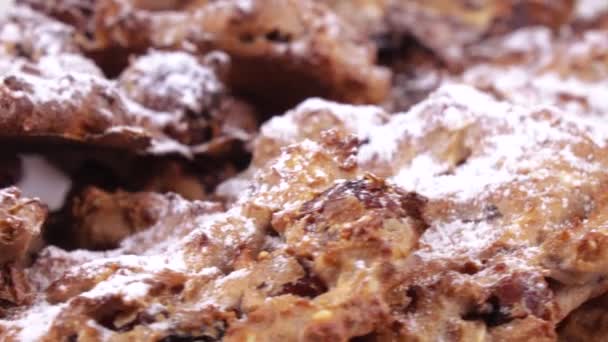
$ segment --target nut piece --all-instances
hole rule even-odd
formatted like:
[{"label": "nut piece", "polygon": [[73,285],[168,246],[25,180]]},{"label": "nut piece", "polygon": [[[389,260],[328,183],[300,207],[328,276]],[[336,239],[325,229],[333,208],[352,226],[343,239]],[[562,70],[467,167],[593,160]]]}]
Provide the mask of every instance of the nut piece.
[{"label": "nut piece", "polygon": [[330,320],[333,316],[333,312],[329,310],[324,309],[316,312],[312,315],[312,319],[316,321],[325,321]]},{"label": "nut piece", "polygon": [[0,251],[0,264],[21,261],[41,233],[41,227],[47,215],[47,210],[38,200],[34,199],[22,198],[20,191],[15,187],[0,190]]},{"label": "nut piece", "polygon": [[74,234],[76,238],[76,244],[79,248],[94,249],[104,249],[115,248],[125,237],[152,226],[158,221],[168,205],[167,201],[162,195],[153,193],[129,193],[121,191],[114,193],[108,193],[92,187],[84,190],[82,195],[75,199],[72,209],[72,213],[74,225]]}]

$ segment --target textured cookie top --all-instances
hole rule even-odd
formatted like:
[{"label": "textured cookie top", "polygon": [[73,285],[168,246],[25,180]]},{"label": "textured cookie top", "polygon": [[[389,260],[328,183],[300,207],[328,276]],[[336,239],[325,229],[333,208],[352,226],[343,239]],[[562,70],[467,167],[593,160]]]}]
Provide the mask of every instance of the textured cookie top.
[{"label": "textured cookie top", "polygon": [[[605,151],[586,131],[591,128],[550,107],[523,107],[498,101],[470,87],[456,84],[445,86],[407,113],[388,116],[375,107],[354,107],[313,99],[265,125],[254,151],[258,162],[239,181],[247,187],[226,212],[203,203],[191,203],[178,198],[148,195],[153,216],[135,208],[146,199],[110,193],[131,212],[137,224],[150,227],[125,239],[118,249],[106,252],[63,252],[51,247],[42,252],[29,273],[39,290],[38,302],[5,323],[8,334],[32,333],[31,328],[19,333],[19,320],[26,322],[43,309],[50,314],[49,324],[38,331],[43,336],[136,336],[199,335],[239,340],[245,337],[267,340],[276,336],[345,339],[374,331],[409,338],[429,336],[426,327],[438,327],[433,336],[437,339],[456,332],[462,336],[489,336],[499,338],[512,328],[524,336],[531,331],[544,331],[548,339],[553,332],[544,328],[556,324],[587,297],[571,302],[570,291],[581,286],[601,287],[601,259],[587,259],[591,242],[600,243],[597,222],[603,217],[603,185],[607,182]],[[207,322],[203,327],[187,322]],[[294,132],[292,126],[308,128]],[[106,217],[115,209],[107,206]],[[280,319],[274,313],[284,312]]]},{"label": "textured cookie top", "polygon": [[[0,181],[11,183],[32,159],[47,163],[68,180],[66,200],[48,213],[41,200],[25,198],[14,186],[0,191],[0,294],[0,339],[10,341],[82,340],[87,341],[410,341],[552,341],[569,337],[599,336],[605,329],[590,332],[586,321],[606,316],[602,306],[608,287],[606,213],[608,177],[607,129],[604,95],[606,45],[601,15],[592,18],[569,1],[355,1],[274,0],[270,1],[49,1],[27,0],[26,4],[48,16],[19,6],[0,22],[0,138],[20,153],[21,142],[45,156],[26,157],[3,153],[0,160],[8,168]],[[387,68],[377,65],[377,48],[396,76],[391,94],[410,98],[387,99],[389,80]],[[407,111],[392,113],[368,103],[400,103],[407,103]],[[307,99],[281,115],[275,114],[303,99]],[[274,115],[258,128],[258,121]],[[565,30],[554,30],[569,21]]]}]

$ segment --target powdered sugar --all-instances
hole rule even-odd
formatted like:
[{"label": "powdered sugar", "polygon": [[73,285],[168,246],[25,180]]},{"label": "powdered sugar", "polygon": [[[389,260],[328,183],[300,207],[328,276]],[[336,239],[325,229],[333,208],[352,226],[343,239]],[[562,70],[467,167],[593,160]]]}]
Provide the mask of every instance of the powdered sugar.
[{"label": "powdered sugar", "polygon": [[546,27],[525,27],[527,28],[517,30],[507,35],[504,39],[502,47],[506,48],[506,52],[530,53],[530,52],[534,53],[543,52],[547,52],[551,50],[552,33],[550,29]]},{"label": "powdered sugar", "polygon": [[137,59],[121,76],[120,82],[128,94],[134,99],[154,110],[176,112],[173,116],[189,111],[196,114],[201,114],[206,108],[211,107],[219,94],[223,93],[224,89],[222,84],[218,79],[212,69],[200,63],[194,56],[181,52],[172,52],[150,51],[149,53]]},{"label": "powdered sugar", "polygon": [[424,257],[426,256],[435,258],[439,257],[452,258],[462,255],[467,255],[471,253],[479,253],[499,238],[503,232],[495,225],[484,222],[465,222],[458,220],[447,222],[434,222],[431,228],[422,235],[420,241],[422,248],[416,253]]},{"label": "powdered sugar", "polygon": [[52,78],[60,78],[66,75],[66,71],[75,74],[86,74],[94,76],[102,76],[102,72],[91,60],[87,59],[80,55],[69,53],[65,53],[54,56],[43,56],[38,60],[37,65],[38,69],[45,75]]},{"label": "powdered sugar", "polygon": [[0,26],[0,48],[7,47],[12,50],[19,46],[21,46],[29,57],[36,59],[43,55],[56,55],[67,52],[74,52],[78,50],[73,40],[74,31],[71,27],[49,18],[24,6],[16,6],[4,16],[0,16],[2,23]]},{"label": "powdered sugar", "polygon": [[289,115],[277,116],[273,117],[262,126],[261,131],[261,135],[271,138],[283,141],[291,141],[297,138],[299,132],[299,128],[294,119]]},{"label": "powdered sugar", "polygon": [[345,125],[348,130],[356,135],[361,139],[366,139],[370,129],[383,123],[387,119],[386,115],[379,107],[373,106],[356,106],[337,103],[316,98],[312,98],[305,101],[295,109],[293,115],[298,116],[298,113],[328,112],[337,117],[341,123]]},{"label": "powdered sugar", "polygon": [[254,2],[251,0],[238,0],[236,4],[237,7],[244,13],[249,13],[253,11],[254,9]]},{"label": "powdered sugar", "polygon": [[[37,340],[49,329],[53,319],[77,301],[73,298],[94,300],[117,296],[126,302],[141,303],[156,300],[152,286],[167,272],[186,279],[182,296],[174,296],[184,301],[200,296],[187,304],[194,308],[230,309],[224,302],[238,301],[239,309],[250,303],[249,294],[224,299],[221,292],[242,291],[239,287],[252,275],[257,261],[265,260],[286,244],[281,233],[281,215],[297,209],[333,185],[361,177],[371,171],[383,171],[390,184],[426,196],[425,206],[440,206],[439,219],[423,217],[425,226],[414,254],[423,259],[455,259],[460,256],[477,257],[510,233],[522,235],[551,226],[551,206],[555,204],[566,212],[582,202],[577,194],[603,171],[602,164],[593,159],[599,150],[591,141],[604,142],[591,133],[606,129],[606,124],[587,121],[591,116],[584,105],[562,108],[561,93],[587,97],[588,105],[599,112],[608,111],[608,106],[601,93],[603,83],[589,89],[577,78],[562,78],[549,73],[530,79],[525,71],[515,68],[504,72],[509,78],[494,80],[490,76],[483,80],[502,92],[514,94],[510,103],[452,80],[409,111],[390,117],[377,107],[344,105],[312,98],[285,115],[272,119],[262,127],[262,136],[281,151],[223,188],[239,198],[227,211],[206,215],[204,204],[177,199],[160,212],[161,222],[125,239],[118,249],[99,253],[80,251],[66,252],[48,249],[40,254],[40,259],[72,258],[66,265],[55,269],[68,276],[94,278],[93,286],[56,306],[40,301],[24,316],[10,323],[14,328],[24,327],[26,319],[41,323],[30,331],[21,330],[20,340]],[[149,73],[147,67],[159,68],[167,81],[167,87],[151,88],[154,96],[170,99],[175,91],[180,94],[178,103],[189,110],[200,110],[202,95],[222,91],[206,70],[194,77],[202,82],[191,85],[188,73],[197,68],[196,59],[173,60],[166,65],[165,54],[157,52],[141,60],[143,73]],[[115,125],[107,132],[130,130],[144,135],[147,127],[161,130],[172,121],[172,110],[154,112],[142,102],[124,98],[124,107],[136,126]],[[338,165],[324,146],[326,135],[319,134],[330,129],[357,136],[359,144],[349,145],[339,152],[356,153],[357,165]],[[525,194],[530,202],[511,210],[521,216],[537,210],[543,220],[517,231],[520,216],[502,219],[501,206],[516,192]],[[47,88],[60,93],[56,87],[74,87],[81,79],[82,70],[66,76],[52,71]],[[179,150],[186,154],[185,147],[171,140],[155,139],[149,151],[157,153]],[[527,53],[524,34],[510,38],[505,44],[512,51]],[[167,315],[169,304],[162,302],[144,308],[151,317]],[[488,64],[468,74],[464,81],[474,83],[494,68]],[[548,32],[540,30],[534,34],[534,43],[543,51],[547,50]],[[171,331],[174,322],[163,318],[147,326],[153,329]],[[33,275],[42,292],[55,280]],[[357,259],[353,264],[362,272],[372,272],[373,265]],[[109,336],[113,333],[91,320],[86,325]],[[58,96],[62,100],[77,96],[81,88]],[[33,100],[45,102],[57,96],[42,93]],[[522,88],[541,89],[538,93],[518,93]],[[247,12],[252,2],[245,1],[238,4]],[[137,77],[150,87],[158,81]],[[278,236],[266,236],[269,228],[279,232]],[[276,273],[287,267],[277,261]],[[511,247],[508,235],[501,247]],[[576,54],[590,53],[581,46]],[[303,232],[302,241],[310,240],[310,236]],[[49,63],[49,69],[65,67]],[[68,282],[58,289],[68,291]],[[555,181],[542,183],[553,176]]]},{"label": "powdered sugar", "polygon": [[[59,76],[47,77],[40,77],[26,73],[20,73],[14,76],[21,82],[28,84],[31,88],[26,92],[18,90],[13,92],[12,95],[17,98],[26,96],[34,103],[38,105],[43,105],[58,102],[68,102],[83,98],[88,93],[92,92],[97,80],[87,75],[81,74],[66,74],[64,73]],[[99,80],[103,84],[104,82]]]},{"label": "powdered sugar", "polygon": [[[571,121],[566,114],[554,108],[544,106],[522,107],[499,101],[469,86],[448,82],[426,100],[415,106],[407,113],[395,115],[385,123],[382,112],[373,109],[351,110],[347,114],[343,113],[347,107],[316,100],[304,104],[284,118],[276,119],[269,125],[278,132],[281,126],[275,123],[283,121],[294,127],[297,120],[289,120],[295,115],[302,117],[317,112],[330,113],[338,119],[338,125],[344,125],[364,142],[358,152],[359,167],[374,169],[375,165],[389,162],[397,166],[391,179],[398,185],[431,198],[453,197],[463,201],[474,198],[513,181],[531,177],[543,177],[543,164],[558,157],[538,150],[539,145],[561,143],[571,144],[582,141],[580,136],[568,133],[567,125],[573,125],[587,132],[589,127],[579,122]],[[456,137],[461,133],[464,146],[459,149],[472,149],[472,154],[463,165],[457,167],[434,156],[431,152],[416,151],[412,159],[405,159],[399,166],[401,144],[417,144],[431,133],[443,131]],[[467,132],[470,126],[473,131],[486,132],[487,138],[476,141],[468,141]],[[579,166],[584,170],[589,167],[589,162],[569,154],[567,162]],[[275,167],[282,172],[290,168],[283,165],[289,156],[285,155],[276,160]],[[546,113],[562,123],[558,124],[548,120],[534,118],[533,113]],[[285,183],[276,185],[280,191],[285,191],[289,185]],[[298,138],[292,133],[288,133],[290,142]],[[312,143],[305,140],[300,142],[304,147]],[[351,113],[362,115],[363,119],[353,117]],[[538,174],[528,172],[529,169],[536,170]],[[261,188],[262,193],[273,190]]]},{"label": "powdered sugar", "polygon": [[[19,318],[10,321],[10,325],[20,330],[17,335],[18,341],[29,342],[35,342],[40,341],[43,336],[47,332],[56,316],[57,316],[66,305],[65,304],[51,305],[46,302],[39,302],[32,306],[32,308],[26,314]],[[0,325],[8,323],[8,322],[0,319]]]},{"label": "powdered sugar", "polygon": [[604,13],[608,12],[608,3],[604,0],[577,0],[575,7],[575,17],[581,19],[586,20],[590,20]]},{"label": "powdered sugar", "polygon": [[[358,136],[360,140],[365,140],[370,133],[370,130],[386,121],[388,117],[379,107],[371,106],[354,106],[345,104],[341,104],[316,98],[312,98],[306,100],[293,110],[282,116],[278,116],[273,118],[264,124],[261,129],[261,135],[278,141],[283,145],[301,140],[307,133],[306,128],[301,126],[309,121],[315,125],[320,125],[321,123],[330,124],[337,122],[340,126],[331,125],[323,128],[328,129],[332,128],[336,129],[340,129]],[[324,116],[333,118],[335,120],[325,120],[328,122],[322,122]]]},{"label": "powdered sugar", "polygon": [[[554,37],[549,34],[546,29],[526,28],[505,36],[497,44],[502,48],[512,46],[514,41],[528,49],[527,58],[521,62],[513,64],[495,63],[479,64],[465,71],[460,78],[465,82],[481,88],[490,90],[500,98],[524,106],[552,106],[564,111],[566,119],[586,130],[598,145],[604,145],[608,137],[605,133],[605,124],[602,119],[608,110],[608,102],[604,95],[607,84],[604,77],[608,72],[600,60],[608,50],[607,36],[604,31],[586,31],[581,38],[573,35],[564,34]],[[525,44],[526,40],[519,37],[542,36],[542,44]]]},{"label": "powdered sugar", "polygon": [[132,301],[147,296],[150,286],[144,282],[150,279],[148,275],[143,275],[125,270],[121,270],[106,280],[97,284],[94,288],[79,295],[82,297],[89,298],[102,298],[109,295],[120,295],[125,301]]}]

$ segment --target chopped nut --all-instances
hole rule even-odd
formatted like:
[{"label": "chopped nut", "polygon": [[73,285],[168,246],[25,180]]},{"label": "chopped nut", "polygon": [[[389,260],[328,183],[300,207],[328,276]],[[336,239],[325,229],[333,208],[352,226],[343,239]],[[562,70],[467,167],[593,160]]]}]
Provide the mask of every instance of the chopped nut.
[{"label": "chopped nut", "polygon": [[333,316],[333,312],[329,310],[323,309],[324,310],[317,311],[317,312],[313,314],[312,318],[316,321],[323,321],[331,319]]},{"label": "chopped nut", "polygon": [[270,254],[266,251],[261,251],[258,255],[258,260],[262,260],[266,259],[270,257]]}]

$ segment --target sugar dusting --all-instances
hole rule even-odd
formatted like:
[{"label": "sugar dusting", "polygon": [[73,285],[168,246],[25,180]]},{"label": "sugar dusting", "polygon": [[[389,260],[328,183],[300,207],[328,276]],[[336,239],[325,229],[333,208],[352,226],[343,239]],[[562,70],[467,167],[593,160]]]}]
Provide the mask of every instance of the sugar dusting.
[{"label": "sugar dusting", "polygon": [[121,296],[126,301],[133,301],[144,297],[147,295],[150,288],[146,281],[152,278],[148,275],[142,275],[142,274],[125,270],[121,270],[106,280],[97,284],[94,288],[79,295],[82,297],[89,298],[102,298],[108,295],[116,295]]},{"label": "sugar dusting", "polygon": [[19,61],[6,70],[4,76],[22,87],[15,89],[10,88],[4,84],[0,86],[0,90],[13,100],[27,99],[35,109],[44,108],[53,108],[59,112],[63,111],[72,112],[82,116],[90,113],[78,113],[76,106],[84,106],[94,100],[100,101],[103,105],[87,108],[109,123],[103,132],[97,132],[86,135],[84,139],[97,135],[131,133],[136,136],[152,138],[147,150],[153,154],[179,154],[189,157],[191,153],[188,147],[165,135],[163,131],[168,125],[178,120],[174,113],[151,110],[130,99],[121,91],[116,82],[100,77],[101,72],[84,58],[69,54],[41,58],[38,64],[26,63]]},{"label": "sugar dusting", "polygon": [[52,305],[43,301],[37,303],[29,310],[26,315],[10,321],[5,321],[0,318],[0,324],[6,324],[18,329],[17,340],[25,342],[36,342],[41,340],[49,329],[55,318],[65,307],[65,304],[60,304]]},{"label": "sugar dusting", "polygon": [[608,2],[604,0],[577,0],[575,7],[575,17],[579,19],[588,20],[596,18],[600,15],[608,12]]},{"label": "sugar dusting", "polygon": [[[223,214],[193,217],[198,222],[189,226],[191,231],[181,232],[182,236],[167,240],[160,244],[153,244],[136,254],[129,254],[129,250],[143,247],[138,241],[154,240],[158,238],[157,234],[164,231],[163,236],[167,234],[166,229],[176,230],[180,227],[165,227],[162,222],[158,225],[126,239],[118,249],[104,252],[75,251],[67,252],[54,247],[49,247],[40,253],[40,259],[49,260],[65,260],[67,267],[53,265],[55,272],[62,272],[66,275],[96,277],[100,270],[115,269],[107,279],[99,281],[90,290],[83,292],[64,303],[53,304],[43,301],[37,302],[20,316],[9,320],[0,320],[0,325],[18,329],[23,327],[18,336],[20,341],[36,341],[47,332],[56,316],[69,308],[78,298],[99,299],[109,296],[120,296],[125,302],[139,301],[147,296],[158,274],[169,271],[178,273],[191,272],[185,260],[181,255],[180,245],[190,240],[190,235],[199,233],[208,227],[228,217],[235,217],[234,211],[231,215]],[[194,205],[204,208],[203,204],[192,203],[175,196],[164,216],[187,215]],[[47,279],[42,274],[32,274],[31,279],[42,292],[55,280],[53,278]],[[216,267],[210,267],[194,272],[199,276],[221,274]],[[254,229],[250,226],[241,233],[248,234]],[[32,326],[31,321],[37,324]],[[229,241],[223,244],[229,245]]]},{"label": "sugar dusting", "polygon": [[[138,58],[131,65],[121,76],[120,82],[128,94],[141,103],[152,105],[151,109],[175,111],[174,115],[185,114],[180,112],[188,111],[192,113],[203,113],[205,109],[212,106],[218,95],[223,93],[224,87],[211,68],[202,64],[192,55],[181,52],[150,51],[145,55]],[[215,56],[220,59],[229,57],[223,55]]]},{"label": "sugar dusting", "polygon": [[446,222],[434,222],[430,229],[426,233],[421,236],[420,243],[422,247],[417,253],[423,257],[427,255],[435,258],[440,257],[448,259],[459,255],[479,252],[485,247],[490,245],[499,238],[502,231],[498,229],[495,225],[484,222],[465,222],[457,220]]},{"label": "sugar dusting", "polygon": [[[497,79],[497,87],[505,93],[517,93],[510,101],[516,104],[499,101],[487,94],[462,84],[447,84],[408,112],[388,117],[380,108],[343,105],[317,99],[309,100],[290,113],[273,119],[263,126],[261,135],[278,141],[283,147],[299,148],[305,153],[305,159],[323,150],[321,145],[302,131],[301,121],[325,112],[337,121],[324,129],[337,128],[357,136],[361,142],[357,155],[359,177],[379,165],[390,164],[394,166],[389,181],[407,190],[418,192],[432,200],[451,200],[458,204],[493,194],[503,186],[534,180],[543,180],[550,176],[551,169],[544,166],[559,163],[569,166],[562,176],[563,185],[577,187],[585,183],[585,177],[600,170],[599,164],[575,151],[576,144],[588,139],[601,146],[606,140],[593,134],[598,131],[608,131],[608,124],[591,116],[582,119],[569,114],[588,114],[583,106],[555,107],[561,104],[556,94],[567,93],[588,97],[593,110],[605,111],[606,104],[601,95],[601,84],[596,91],[587,92],[577,79],[558,79],[552,74],[543,75],[530,81],[520,69],[506,71],[510,79]],[[78,297],[93,299],[115,294],[127,301],[136,301],[150,294],[150,281],[162,271],[189,272],[191,264],[183,252],[186,245],[204,236],[206,240],[229,249],[238,249],[241,242],[253,238],[262,225],[243,213],[243,204],[253,201],[263,207],[279,206],[276,210],[291,210],[302,204],[302,198],[285,197],[286,201],[271,202],[263,196],[290,192],[291,184],[285,180],[294,175],[301,175],[307,185],[329,180],[329,174],[321,168],[310,174],[304,172],[301,163],[293,162],[287,148],[267,165],[280,180],[276,183],[262,178],[259,171],[252,179],[240,179],[237,189],[242,189],[258,182],[253,190],[244,193],[239,202],[229,210],[222,213],[189,217],[189,223],[180,222],[166,226],[158,225],[127,238],[119,249],[84,257],[83,251],[63,252],[81,261],[71,271],[94,274],[105,265],[118,265],[119,270]],[[505,231],[483,220],[458,219],[435,220],[421,238],[419,255],[429,254],[448,259],[455,255],[475,253],[498,240]],[[17,338],[24,341],[38,341],[49,328],[56,316],[70,306],[70,301],[64,304],[37,303],[23,316],[9,322],[0,319],[0,323],[21,329]],[[449,159],[454,151],[435,151],[437,144],[425,145],[424,140],[437,131],[462,140],[462,148],[468,151],[461,160]],[[249,275],[249,269],[238,269],[224,276],[219,268],[212,266],[193,272],[201,277],[210,276],[219,277],[213,284],[218,287]],[[188,213],[194,204],[178,199],[162,217]],[[538,88],[547,93],[525,96],[512,90],[524,87]],[[165,124],[165,118],[153,116],[137,107],[144,120],[160,120],[156,124]],[[424,146],[409,157],[403,151],[412,145]],[[517,50],[521,45],[521,37],[514,37],[507,43]],[[149,327],[170,330],[170,323],[156,322]],[[183,99],[188,107],[194,103],[194,91]],[[571,205],[568,198],[561,198],[561,204],[565,209]],[[140,242],[160,240],[152,246],[141,246]],[[104,328],[91,321],[87,325],[104,332]],[[149,307],[150,313],[159,313],[163,308]],[[155,148],[160,151],[168,147],[160,142]],[[178,77],[172,84],[186,87]],[[545,37],[541,34],[538,39],[545,48]],[[488,67],[476,71],[480,74],[487,74]],[[198,252],[206,251],[208,247],[203,244]],[[212,297],[205,304],[215,304]],[[217,234],[217,228],[228,235]],[[49,285],[41,279],[38,284]],[[358,261],[357,267],[366,267]]]},{"label": "sugar dusting", "polygon": [[[500,101],[470,86],[454,83],[445,85],[408,112],[388,117],[378,108],[345,106],[319,100],[306,103],[282,118],[269,122],[262,132],[286,145],[281,153],[255,174],[250,182],[255,186],[226,212],[188,217],[187,221],[169,225],[160,224],[126,239],[119,249],[107,252],[98,259],[86,262],[67,272],[82,272],[93,275],[106,265],[117,265],[119,269],[76,298],[102,298],[108,295],[118,295],[126,301],[137,301],[150,295],[150,282],[163,271],[196,274],[201,277],[214,277],[213,286],[220,286],[248,276],[248,269],[239,269],[225,275],[214,265],[197,264],[198,271],[191,271],[197,256],[184,254],[189,245],[198,241],[205,241],[204,245],[197,245],[197,254],[209,253],[211,246],[222,246],[223,252],[237,250],[246,241],[253,239],[265,225],[244,214],[248,205],[267,209],[279,214],[297,208],[307,199],[306,195],[318,184],[322,190],[343,179],[330,179],[329,170],[319,167],[312,171],[305,168],[307,161],[324,152],[319,142],[306,138],[306,133],[291,131],[291,127],[318,115],[332,118],[331,126],[319,129],[337,128],[360,137],[361,145],[357,153],[358,169],[352,176],[361,176],[380,164],[390,163],[395,167],[389,181],[411,191],[416,191],[432,200],[449,200],[456,205],[477,201],[513,184],[540,181],[550,176],[552,162],[565,165],[562,186],[577,186],[586,182],[586,177],[599,169],[598,165],[575,150],[575,144],[590,140],[571,116],[551,106],[519,106]],[[432,222],[420,239],[420,248],[416,256],[448,259],[458,255],[475,255],[502,238],[508,231],[506,227],[493,225],[484,220],[445,217]],[[425,145],[424,140],[438,132],[455,137],[454,144],[470,150],[461,164],[450,158],[450,154],[438,153],[433,144]],[[178,199],[163,216],[169,219],[175,215],[187,215],[197,204]],[[39,307],[55,315],[66,307],[45,305]],[[408,158],[403,152],[408,144],[422,147]],[[198,304],[222,307],[211,295]],[[161,322],[153,326],[166,329],[171,323]],[[565,197],[560,203],[565,209],[571,205]],[[43,325],[35,334],[42,335],[49,325]],[[286,134],[276,134],[284,126],[288,126]],[[148,246],[140,246],[149,240],[158,242]],[[301,185],[305,191],[300,192],[294,186]],[[524,188],[517,191],[535,191]]]},{"label": "sugar dusting", "polygon": [[[396,114],[386,121],[367,117],[369,109],[351,109],[361,115],[338,115],[343,108],[332,103],[314,102],[270,123],[263,134],[291,143],[307,138],[306,133],[288,134],[288,139],[275,131],[288,124],[290,129],[302,123],[301,119],[323,107],[338,120],[331,128],[337,127],[358,136],[362,143],[358,151],[358,162],[361,174],[387,164],[393,167],[389,180],[407,190],[416,192],[432,200],[449,200],[458,205],[481,203],[490,196],[497,196],[503,192],[508,199],[510,189],[527,193],[530,198],[538,198],[542,193],[526,184],[540,184],[553,175],[555,168],[563,168],[559,174],[560,183],[554,188],[543,189],[548,193],[559,191],[560,187],[578,187],[582,184],[593,184],[594,175],[601,171],[600,165],[587,155],[573,152],[576,145],[589,143],[596,148],[603,147],[603,140],[593,135],[593,130],[608,130],[608,123],[589,121],[550,105],[535,102],[516,104],[497,100],[491,95],[464,84],[446,83],[428,98],[412,108],[408,113]],[[429,246],[432,257],[449,257],[459,253],[478,253],[508,232],[484,221],[455,219],[433,222],[421,241]],[[464,159],[461,164],[437,152],[433,144],[426,145],[424,141],[438,132],[457,138],[454,142],[455,146],[462,144]],[[288,172],[293,164],[288,155],[283,154],[273,161],[278,173]],[[314,141],[301,140],[300,145],[314,151]],[[407,150],[410,145],[421,146],[409,158]],[[569,210],[570,202],[565,197],[561,201],[562,208]],[[274,191],[273,187],[263,185],[258,189],[262,192]],[[289,185],[284,182],[274,186],[283,192]],[[541,198],[541,210],[552,204]],[[383,113],[376,113],[380,119]]]},{"label": "sugar dusting", "polygon": [[[0,14],[0,21],[1,25],[0,30],[0,53],[4,52],[10,54],[20,46],[29,54],[34,58],[44,55],[56,55],[62,53],[78,51],[72,40],[74,30],[69,26],[54,20],[27,7],[23,6],[16,6],[4,15]],[[26,41],[27,45],[20,45]]]},{"label": "sugar dusting", "polygon": [[485,90],[489,90],[500,99],[524,106],[552,106],[576,118],[570,121],[587,131],[597,144],[605,145],[608,137],[602,123],[608,110],[608,101],[604,93],[608,85],[606,78],[608,72],[601,58],[608,52],[608,36],[605,31],[593,30],[586,31],[579,36],[565,33],[557,36],[551,34],[547,28],[523,28],[497,40],[490,48],[508,52],[526,52],[523,61],[515,64],[487,63],[478,64],[468,69],[457,79]]},{"label": "sugar dusting", "polygon": [[[359,154],[359,162],[364,165],[370,162],[389,161],[397,152],[400,140],[413,142],[425,137],[431,130],[441,129],[450,132],[465,132],[468,125],[474,125],[476,130],[493,132],[486,139],[476,141],[471,155],[463,165],[450,171],[450,166],[425,151],[418,151],[414,157],[400,166],[391,180],[408,190],[415,191],[431,198],[441,198],[453,196],[462,200],[478,197],[482,193],[525,176],[518,171],[526,163],[543,164],[546,160],[555,157],[532,152],[546,141],[571,143],[580,140],[578,136],[567,133],[565,126],[553,126],[550,121],[533,119],[529,113],[546,111],[551,112],[551,108],[530,109],[496,101],[489,96],[470,87],[457,84],[446,84],[427,100],[414,107],[409,113],[396,115],[383,127],[372,129],[383,134],[369,134],[370,142],[361,148]],[[555,111],[553,115],[561,118],[562,112]],[[582,160],[577,165],[587,165],[588,161]],[[534,177],[534,173],[526,173],[525,177]],[[530,155],[539,158],[530,160]],[[437,112],[436,108],[442,108],[442,112]]]},{"label": "sugar dusting", "polygon": [[[189,156],[187,149],[163,134],[166,126],[179,118],[175,113],[145,108],[126,96],[124,91],[116,81],[106,79],[94,62],[81,55],[76,41],[74,29],[69,26],[23,6],[17,6],[6,14],[0,21],[0,76],[13,84],[12,88],[7,87],[8,81],[0,87],[5,96],[10,96],[16,102],[26,98],[36,108],[51,108],[57,111],[73,112],[95,100],[100,104],[87,109],[104,118],[96,120],[109,122],[111,126],[106,134],[119,132],[117,126],[130,126],[144,130],[136,134],[153,136],[150,153],[157,154],[177,153]],[[224,90],[211,69],[198,63],[195,57],[182,53],[170,53],[152,52],[141,60],[147,66],[144,71],[151,76],[138,78],[146,88],[160,96],[171,97],[176,92],[182,95],[178,101],[191,110],[201,112],[201,106],[210,106],[215,99],[214,95]],[[148,72],[154,68],[158,69],[156,73]],[[83,116],[89,113],[77,113]]]},{"label": "sugar dusting", "polygon": [[[341,104],[316,98],[311,98],[306,100],[294,109],[281,116],[275,116],[264,124],[261,128],[260,134],[265,137],[277,140],[283,144],[287,144],[301,140],[302,136],[306,134],[301,124],[309,119],[311,123],[320,124],[320,118],[324,116],[334,118],[330,124],[336,123],[349,132],[355,134],[361,139],[366,139],[370,133],[370,129],[377,126],[386,121],[388,116],[379,108],[374,106],[356,106],[345,104]],[[334,126],[329,126],[325,129],[336,128],[341,128]]]}]

